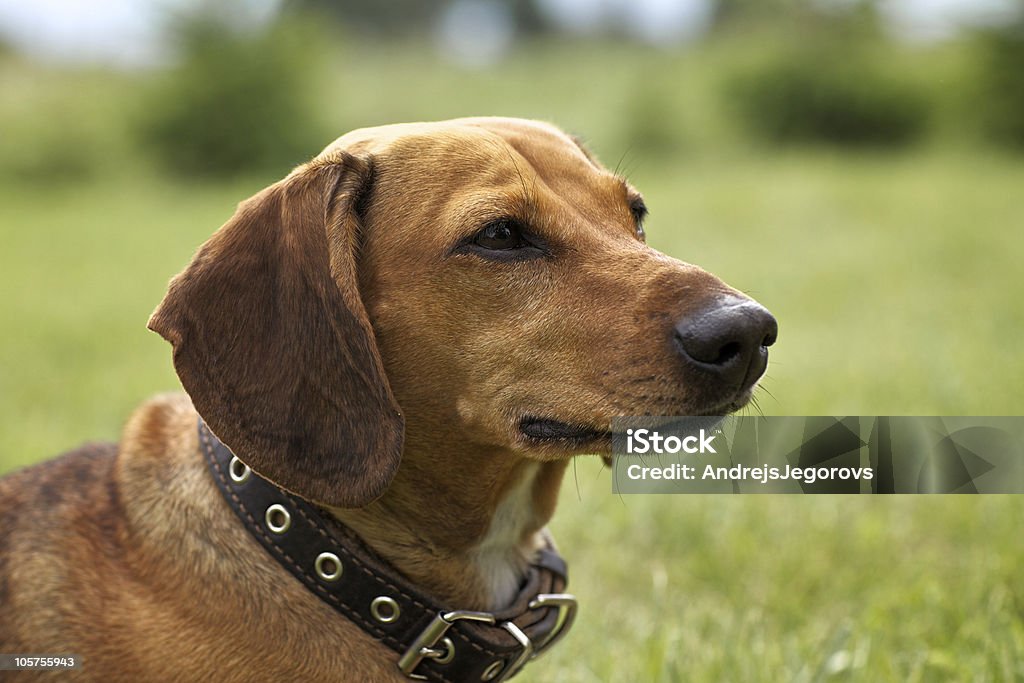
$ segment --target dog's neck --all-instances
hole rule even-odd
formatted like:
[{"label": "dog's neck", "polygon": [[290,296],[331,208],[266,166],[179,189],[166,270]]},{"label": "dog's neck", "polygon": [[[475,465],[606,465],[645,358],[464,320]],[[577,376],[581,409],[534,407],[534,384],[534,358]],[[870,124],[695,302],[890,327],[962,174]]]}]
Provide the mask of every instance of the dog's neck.
[{"label": "dog's neck", "polygon": [[407,447],[403,462],[386,495],[369,506],[354,510],[333,509],[333,513],[416,585],[442,603],[460,609],[492,610],[507,606],[515,596],[535,552],[550,541],[545,526],[552,516],[567,461],[540,462],[523,459],[508,452],[434,455],[420,458]]}]

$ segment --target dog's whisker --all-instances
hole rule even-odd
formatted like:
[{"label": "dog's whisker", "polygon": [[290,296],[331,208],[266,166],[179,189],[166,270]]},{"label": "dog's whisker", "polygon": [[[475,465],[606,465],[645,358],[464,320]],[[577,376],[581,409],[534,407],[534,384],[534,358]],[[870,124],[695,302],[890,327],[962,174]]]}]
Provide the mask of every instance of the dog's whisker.
[{"label": "dog's whisker", "polygon": [[777,404],[779,401],[775,395],[766,387],[762,385],[758,385],[758,390],[763,392],[773,399]]},{"label": "dog's whisker", "polygon": [[572,458],[574,480],[578,503],[582,501],[582,497],[579,484],[577,466],[577,458]]}]

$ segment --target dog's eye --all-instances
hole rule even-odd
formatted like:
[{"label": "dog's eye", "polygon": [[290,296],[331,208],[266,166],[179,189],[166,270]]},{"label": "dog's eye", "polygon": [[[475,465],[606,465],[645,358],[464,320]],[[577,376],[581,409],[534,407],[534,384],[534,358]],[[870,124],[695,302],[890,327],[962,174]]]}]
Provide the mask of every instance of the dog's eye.
[{"label": "dog's eye", "polygon": [[646,243],[646,234],[643,227],[643,222],[648,213],[648,210],[643,200],[638,197],[630,202],[630,209],[634,219],[636,227],[636,233],[639,240]]},{"label": "dog's eye", "polygon": [[500,219],[485,226],[474,238],[474,244],[485,249],[497,251],[504,251],[518,249],[529,245],[523,238],[520,228],[514,221],[507,219]]},{"label": "dog's eye", "polygon": [[474,234],[469,235],[451,249],[450,254],[470,254],[486,260],[500,262],[519,262],[551,256],[551,252],[543,239],[532,232],[515,218],[503,217],[491,221]]}]

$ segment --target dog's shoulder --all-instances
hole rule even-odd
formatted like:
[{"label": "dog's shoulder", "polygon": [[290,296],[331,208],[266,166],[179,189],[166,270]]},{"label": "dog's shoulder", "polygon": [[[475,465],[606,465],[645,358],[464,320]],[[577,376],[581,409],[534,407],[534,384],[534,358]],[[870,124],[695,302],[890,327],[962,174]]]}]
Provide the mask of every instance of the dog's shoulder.
[{"label": "dog's shoulder", "polygon": [[[111,442],[88,442],[55,458],[19,470],[0,478],[0,498],[5,504],[5,516],[8,522],[13,522],[12,516],[27,516],[41,510],[51,510],[56,507],[72,504],[86,496],[96,484],[108,478],[112,469],[118,448],[118,444]],[[0,525],[0,533],[11,524]]]},{"label": "dog's shoulder", "polygon": [[111,520],[121,519],[137,500],[150,498],[173,499],[179,476],[194,473],[185,480],[202,478],[205,470],[199,457],[196,430],[197,416],[186,394],[175,393],[156,396],[137,407],[127,422],[119,442],[90,442],[57,457],[25,468],[0,478],[0,500],[4,502],[5,524],[0,525],[0,544],[12,544],[14,530],[30,526],[36,533],[57,534],[67,531],[92,537],[112,535]]},{"label": "dog's shoulder", "polygon": [[[140,540],[150,540],[161,544],[178,542],[172,536],[184,532],[174,520],[190,515],[191,510],[206,510],[215,493],[199,451],[197,427],[198,416],[188,396],[180,392],[157,395],[144,402],[133,411],[123,428],[115,470],[113,475],[127,503],[123,512],[126,520],[134,532],[143,536]],[[163,538],[146,538],[166,534]]]},{"label": "dog's shoulder", "polygon": [[0,527],[0,602],[6,603],[10,588],[6,564],[10,557],[39,556],[57,534],[55,519],[65,517],[73,527],[76,523],[74,511],[89,509],[89,514],[80,516],[93,518],[97,507],[108,507],[117,494],[109,486],[118,448],[115,442],[94,442],[85,444],[56,458],[19,470],[0,479],[0,500],[3,504],[4,522]]},{"label": "dog's shoulder", "polygon": [[19,470],[0,479],[0,499],[3,503],[4,524],[0,525],[0,562],[14,554],[38,555],[59,532],[58,527],[63,526],[55,520],[62,519],[77,531],[94,532],[97,520],[111,516],[109,508],[117,506],[119,497],[111,482],[119,445],[109,442],[92,442],[83,445],[56,458]]},{"label": "dog's shoulder", "polygon": [[197,414],[188,396],[181,392],[158,394],[144,402],[131,413],[122,432],[121,445],[121,461],[136,461],[139,466],[174,467],[184,463],[192,464],[198,447],[197,432]]},{"label": "dog's shoulder", "polygon": [[[191,414],[192,430],[184,429],[192,407],[185,395],[163,395],[146,402],[134,412],[119,443],[88,443],[58,457],[20,470],[0,479],[0,495],[5,519],[0,528],[0,604],[9,617],[0,628],[0,644],[17,645],[19,633],[29,633],[53,646],[61,645],[59,638],[76,631],[77,615],[102,613],[136,564],[132,558],[139,546],[140,530],[158,527],[178,531],[166,521],[169,503],[188,494],[179,494],[174,478],[184,472],[199,473],[185,479],[199,480],[204,468],[195,451],[195,412]],[[166,477],[162,483],[153,481],[162,471]]]},{"label": "dog's shoulder", "polygon": [[88,443],[55,459],[26,468],[0,479],[0,497],[5,521],[0,527],[0,610],[6,615],[0,622],[0,651],[30,651],[39,644],[59,645],[59,632],[73,612],[73,605],[65,598],[70,577],[80,570],[79,554],[84,551],[100,557],[120,553],[123,528],[120,517],[120,496],[113,479],[118,447],[113,443]]}]

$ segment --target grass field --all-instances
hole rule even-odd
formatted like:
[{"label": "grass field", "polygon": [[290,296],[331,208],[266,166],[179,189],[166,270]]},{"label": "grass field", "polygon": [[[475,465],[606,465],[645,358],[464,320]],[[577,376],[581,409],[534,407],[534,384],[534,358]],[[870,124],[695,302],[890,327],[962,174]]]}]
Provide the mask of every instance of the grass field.
[{"label": "grass field", "polygon": [[[623,165],[648,199],[650,242],[674,256],[700,264],[764,302],[780,320],[780,336],[759,403],[765,414],[1022,414],[1024,304],[1024,202],[1024,162],[940,145],[898,155],[845,155],[809,150],[771,153],[702,144],[692,154],[648,155],[618,145],[620,130],[600,108],[581,105],[606,97],[600,83],[587,83],[573,97],[562,92],[571,76],[552,76],[530,89],[531,63],[512,62],[496,79],[404,76],[401,58],[395,66],[395,91],[375,121],[373,98],[333,103],[344,125],[478,113],[506,113],[549,118],[588,135],[610,166],[625,154]],[[563,645],[522,677],[530,681],[1024,681],[1024,546],[1021,542],[1022,497],[898,497],[876,498],[611,496],[609,476],[594,459],[583,459],[568,478],[553,528],[570,565],[582,607],[577,629]],[[272,178],[254,178],[203,184],[168,181],[146,170],[115,165],[84,185],[3,183],[0,190],[0,472],[34,462],[88,439],[113,438],[132,407],[150,394],[177,387],[167,344],[144,328],[169,279],[240,201]],[[345,78],[349,88],[371,87],[372,74],[354,62]],[[611,78],[627,78],[632,62],[617,59]],[[690,121],[711,119],[699,101]]]}]

